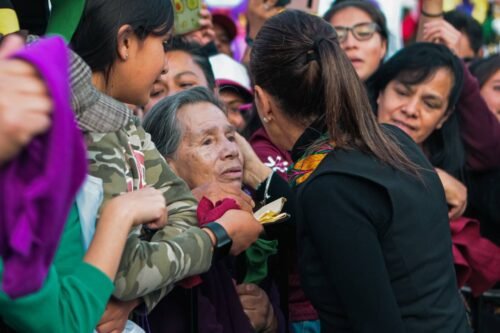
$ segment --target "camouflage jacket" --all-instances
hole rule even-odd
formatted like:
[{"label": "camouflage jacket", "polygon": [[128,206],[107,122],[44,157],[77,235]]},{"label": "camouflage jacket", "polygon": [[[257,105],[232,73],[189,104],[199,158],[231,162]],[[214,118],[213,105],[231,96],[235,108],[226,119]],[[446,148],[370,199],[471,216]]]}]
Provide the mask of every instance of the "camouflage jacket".
[{"label": "camouflage jacket", "polygon": [[146,238],[141,227],[136,227],[129,234],[115,281],[115,295],[118,299],[127,300],[142,297],[150,311],[173,287],[174,283],[186,277],[207,271],[211,263],[212,255],[212,248],[210,239],[206,233],[197,227],[196,207],[197,203],[186,184],[173,173],[150,139],[150,135],[139,125],[137,119],[130,118],[129,122],[118,131],[107,133],[85,133],[88,148],[89,170],[90,174],[103,180],[104,194],[104,202],[125,192],[136,190],[148,185],[162,191],[166,199],[168,211],[168,225],[151,236]]}]

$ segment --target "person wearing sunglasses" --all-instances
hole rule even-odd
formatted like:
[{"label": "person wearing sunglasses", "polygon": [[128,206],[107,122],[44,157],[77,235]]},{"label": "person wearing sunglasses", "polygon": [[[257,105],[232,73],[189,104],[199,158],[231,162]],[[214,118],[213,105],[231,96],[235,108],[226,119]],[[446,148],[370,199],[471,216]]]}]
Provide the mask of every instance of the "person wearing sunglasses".
[{"label": "person wearing sunglasses", "polygon": [[345,1],[333,4],[323,17],[327,21],[332,24],[337,32],[340,45],[351,61],[358,75],[362,81],[366,81],[377,69],[383,60],[387,52],[388,42],[388,32],[385,17],[381,11],[371,3],[363,1]]}]

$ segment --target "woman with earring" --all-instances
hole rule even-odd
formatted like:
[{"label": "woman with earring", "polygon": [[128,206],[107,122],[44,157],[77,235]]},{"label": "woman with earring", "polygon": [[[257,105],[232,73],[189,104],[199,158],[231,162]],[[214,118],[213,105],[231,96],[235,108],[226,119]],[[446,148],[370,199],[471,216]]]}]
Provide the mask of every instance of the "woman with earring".
[{"label": "woman with earring", "polygon": [[296,11],[287,11],[269,19],[257,35],[251,57],[251,72],[254,78],[257,109],[260,117],[270,120],[264,126],[275,144],[284,149],[291,150],[294,161],[291,182],[296,192],[300,273],[305,292],[319,313],[322,332],[469,332],[464,309],[457,291],[452,255],[446,203],[440,180],[418,146],[403,132],[392,126],[379,126],[373,114],[363,85],[350,62],[340,47],[337,35],[330,25],[318,18]]}]

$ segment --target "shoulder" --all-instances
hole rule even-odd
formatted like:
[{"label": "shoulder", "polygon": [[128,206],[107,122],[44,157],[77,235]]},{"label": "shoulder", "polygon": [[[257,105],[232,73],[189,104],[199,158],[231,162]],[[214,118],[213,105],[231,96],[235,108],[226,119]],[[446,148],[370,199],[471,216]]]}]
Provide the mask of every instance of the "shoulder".
[{"label": "shoulder", "polygon": [[[330,216],[363,219],[370,221],[374,226],[384,229],[392,215],[393,209],[391,200],[387,188],[382,185],[367,178],[354,175],[338,173],[332,173],[330,174],[323,174],[314,178],[307,182],[297,199],[309,213],[319,211],[330,211],[333,213],[326,213]],[[346,219],[336,219],[335,223],[340,225],[348,221],[343,221]],[[328,204],[326,204],[324,198],[328,198]]]}]

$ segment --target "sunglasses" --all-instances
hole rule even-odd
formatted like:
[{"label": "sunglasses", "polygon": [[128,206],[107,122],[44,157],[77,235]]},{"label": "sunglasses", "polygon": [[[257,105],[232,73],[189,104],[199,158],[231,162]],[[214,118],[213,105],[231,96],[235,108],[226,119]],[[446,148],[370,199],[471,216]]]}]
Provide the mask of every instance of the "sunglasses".
[{"label": "sunglasses", "polygon": [[368,40],[373,36],[375,32],[380,32],[380,28],[377,23],[372,22],[368,23],[361,23],[354,25],[350,27],[340,26],[334,26],[335,30],[336,30],[338,39],[340,43],[344,42],[347,38],[348,32],[351,31],[354,38],[360,41],[364,41]]}]

